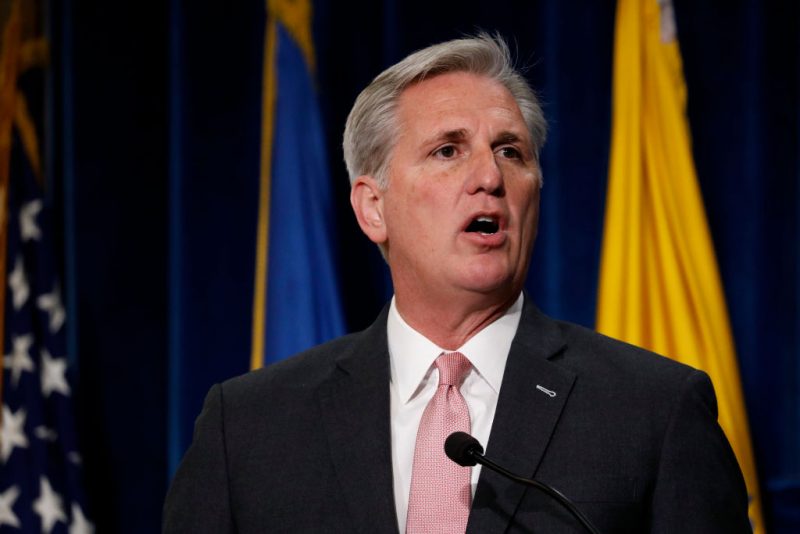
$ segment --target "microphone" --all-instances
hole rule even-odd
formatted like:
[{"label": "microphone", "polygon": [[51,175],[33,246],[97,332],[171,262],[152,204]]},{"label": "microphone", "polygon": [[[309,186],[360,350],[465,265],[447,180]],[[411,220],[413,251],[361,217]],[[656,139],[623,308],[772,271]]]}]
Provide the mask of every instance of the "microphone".
[{"label": "microphone", "polygon": [[574,503],[556,489],[544,483],[531,479],[521,477],[509,471],[490,460],[483,454],[484,450],[479,441],[469,434],[464,432],[454,432],[445,440],[444,449],[447,456],[456,463],[462,466],[473,466],[478,463],[516,482],[537,488],[555,500],[568,510],[587,531],[593,534],[599,534],[599,532],[577,507]]}]

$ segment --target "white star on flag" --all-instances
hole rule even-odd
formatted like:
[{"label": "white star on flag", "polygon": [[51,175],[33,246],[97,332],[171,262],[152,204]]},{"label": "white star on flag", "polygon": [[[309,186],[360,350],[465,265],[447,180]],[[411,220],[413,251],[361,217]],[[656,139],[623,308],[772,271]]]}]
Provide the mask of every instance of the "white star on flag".
[{"label": "white star on flag", "polygon": [[73,503],[71,508],[72,514],[72,521],[69,528],[69,534],[94,534],[94,527],[92,523],[88,521],[79,505],[77,503]]},{"label": "white star on flag", "polygon": [[49,534],[52,530],[56,522],[62,522],[66,523],[67,518],[63,508],[61,497],[52,488],[49,481],[46,477],[40,477],[40,494],[33,504],[34,511],[40,516],[42,524],[42,530],[44,534]]},{"label": "white star on flag", "polygon": [[26,417],[26,411],[21,407],[16,413],[12,413],[8,406],[3,405],[2,414],[3,412],[2,426],[0,426],[0,453],[3,463],[6,463],[13,451],[14,447],[24,448],[28,448],[28,441],[24,432],[24,428]]},{"label": "white star on flag", "polygon": [[37,299],[37,307],[44,312],[49,313],[49,329],[51,333],[57,332],[61,327],[65,321],[66,315],[62,302],[58,285],[56,284],[51,293],[40,295]]},{"label": "white star on flag", "polygon": [[19,215],[20,229],[20,233],[23,241],[38,240],[41,238],[41,231],[36,222],[36,218],[43,206],[42,200],[37,199],[29,202],[21,206]]},{"label": "white star on flag", "polygon": [[51,393],[55,392],[60,393],[66,396],[70,395],[70,388],[67,382],[66,377],[67,362],[65,358],[52,358],[46,349],[41,349],[42,362],[41,381],[42,392],[46,399]]},{"label": "white star on flag", "polygon": [[19,519],[13,511],[13,507],[15,502],[18,497],[20,492],[18,486],[12,486],[0,495],[0,527],[7,525],[11,527],[19,528],[20,524]]},{"label": "white star on flag", "polygon": [[54,442],[58,440],[58,435],[56,431],[52,429],[50,429],[43,425],[40,425],[34,429],[34,435],[39,439],[45,441]]},{"label": "white star on flag", "polygon": [[15,310],[19,310],[24,305],[28,298],[30,290],[24,268],[23,260],[21,256],[16,256],[14,267],[8,278],[8,284],[12,294],[12,302]]},{"label": "white star on flag", "polygon": [[11,376],[14,387],[18,386],[20,376],[23,371],[33,372],[34,368],[34,364],[29,354],[29,349],[33,342],[33,335],[12,336],[12,353],[5,355],[3,363],[6,369],[11,369]]}]

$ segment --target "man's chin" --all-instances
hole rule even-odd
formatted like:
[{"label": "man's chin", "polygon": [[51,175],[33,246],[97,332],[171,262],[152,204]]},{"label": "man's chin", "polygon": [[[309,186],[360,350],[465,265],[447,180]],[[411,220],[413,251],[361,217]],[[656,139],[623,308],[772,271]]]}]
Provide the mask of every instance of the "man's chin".
[{"label": "man's chin", "polygon": [[476,270],[470,270],[462,281],[462,287],[467,290],[473,293],[501,300],[513,293],[519,292],[514,283],[515,278],[514,273],[506,269],[491,269],[484,268]]}]

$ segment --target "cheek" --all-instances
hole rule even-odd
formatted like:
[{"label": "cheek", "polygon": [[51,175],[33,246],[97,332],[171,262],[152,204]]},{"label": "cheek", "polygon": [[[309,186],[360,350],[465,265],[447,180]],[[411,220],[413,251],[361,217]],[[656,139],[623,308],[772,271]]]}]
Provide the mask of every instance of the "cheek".
[{"label": "cheek", "polygon": [[534,185],[534,187],[520,192],[520,201],[517,205],[517,215],[519,218],[521,238],[520,247],[527,249],[531,248],[536,237],[538,229],[539,205],[539,190],[538,185]]},{"label": "cheek", "polygon": [[390,243],[392,242],[404,248],[416,247],[421,250],[426,242],[430,239],[431,229],[436,227],[436,221],[430,219],[433,211],[429,209],[427,200],[423,197],[410,194],[401,200],[397,200],[386,205],[385,218]]},{"label": "cheek", "polygon": [[539,208],[539,188],[538,183],[526,181],[525,183],[520,185],[516,190],[511,192],[518,201],[515,203],[517,211],[521,219],[526,222],[537,219]]},{"label": "cheek", "polygon": [[538,221],[540,201],[540,189],[537,183],[531,197],[531,201],[528,207],[528,210],[533,224],[536,225]]}]

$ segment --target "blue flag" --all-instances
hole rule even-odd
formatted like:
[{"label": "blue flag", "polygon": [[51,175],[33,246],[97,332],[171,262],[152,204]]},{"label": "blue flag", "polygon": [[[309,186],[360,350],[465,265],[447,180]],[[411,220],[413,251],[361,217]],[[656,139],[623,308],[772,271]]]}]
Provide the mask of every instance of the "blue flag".
[{"label": "blue flag", "polygon": [[264,140],[262,146],[262,194],[260,219],[263,226],[259,233],[259,262],[263,270],[256,269],[253,348],[253,367],[281,359],[344,333],[345,329],[338,288],[333,229],[334,220],[332,190],[328,169],[323,132],[312,73],[313,51],[310,33],[310,2],[272,2],[268,22],[264,85]]}]

